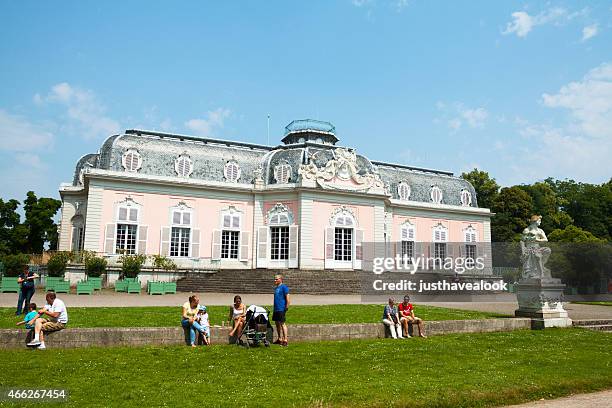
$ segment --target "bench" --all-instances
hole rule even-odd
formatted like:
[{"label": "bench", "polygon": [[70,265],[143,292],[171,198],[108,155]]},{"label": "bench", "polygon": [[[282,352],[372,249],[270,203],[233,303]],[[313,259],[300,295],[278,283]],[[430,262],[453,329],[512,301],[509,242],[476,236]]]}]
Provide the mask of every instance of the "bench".
[{"label": "bench", "polygon": [[19,293],[20,289],[20,286],[18,282],[18,278],[16,277],[6,277],[5,275],[0,283],[0,293],[5,293],[10,292]]}]

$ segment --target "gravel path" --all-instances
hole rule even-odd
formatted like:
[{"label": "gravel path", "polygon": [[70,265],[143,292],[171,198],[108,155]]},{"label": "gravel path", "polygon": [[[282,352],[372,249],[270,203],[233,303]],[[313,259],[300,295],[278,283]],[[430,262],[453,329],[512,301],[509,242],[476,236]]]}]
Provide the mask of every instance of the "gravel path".
[{"label": "gravel path", "polygon": [[584,394],[580,394],[562,398],[550,400],[541,400],[518,405],[509,406],[506,408],[584,408],[607,407],[612,407],[612,390],[607,390],[599,392]]}]

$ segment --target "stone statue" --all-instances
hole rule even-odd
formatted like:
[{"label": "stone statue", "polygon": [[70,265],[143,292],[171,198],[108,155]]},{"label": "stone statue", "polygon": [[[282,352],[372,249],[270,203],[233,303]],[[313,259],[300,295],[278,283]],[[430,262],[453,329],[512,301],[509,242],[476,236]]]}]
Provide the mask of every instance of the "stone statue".
[{"label": "stone statue", "polygon": [[533,279],[552,280],[550,270],[545,266],[551,253],[551,249],[547,247],[540,247],[539,243],[548,241],[546,235],[540,227],[542,217],[537,215],[533,215],[530,220],[530,225],[524,229],[521,240],[521,258],[523,266],[522,279]]}]

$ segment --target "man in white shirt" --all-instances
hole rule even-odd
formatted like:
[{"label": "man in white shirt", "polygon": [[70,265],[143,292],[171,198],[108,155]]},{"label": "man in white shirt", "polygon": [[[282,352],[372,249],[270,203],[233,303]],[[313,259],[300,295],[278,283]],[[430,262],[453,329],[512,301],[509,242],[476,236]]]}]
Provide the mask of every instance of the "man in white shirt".
[{"label": "man in white shirt", "polygon": [[39,310],[40,317],[35,321],[34,338],[27,346],[32,347],[36,347],[40,350],[46,349],[44,341],[44,332],[52,332],[61,330],[65,328],[68,322],[68,314],[64,302],[61,300],[56,298],[55,292],[48,292],[46,295],[47,304],[43,308]]}]

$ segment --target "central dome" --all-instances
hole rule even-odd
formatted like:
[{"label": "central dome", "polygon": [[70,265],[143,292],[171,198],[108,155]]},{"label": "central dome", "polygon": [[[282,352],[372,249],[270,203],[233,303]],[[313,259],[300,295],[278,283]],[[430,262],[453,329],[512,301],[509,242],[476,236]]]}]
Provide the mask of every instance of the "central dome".
[{"label": "central dome", "polygon": [[335,135],[335,126],[329,122],[310,119],[304,119],[300,120],[295,120],[289,123],[285,128],[285,135],[281,141],[285,144],[293,144],[309,142],[323,144],[335,145],[339,140]]}]

